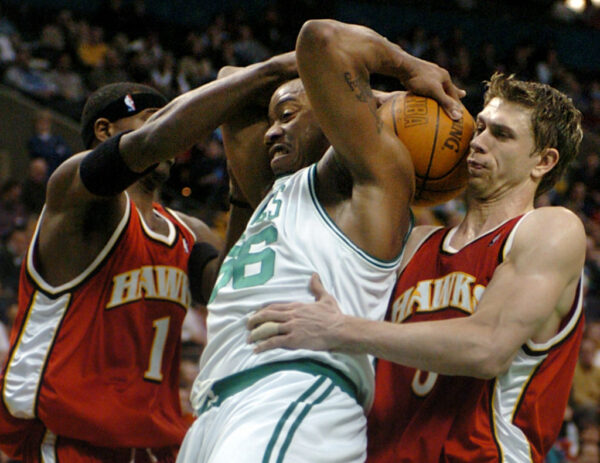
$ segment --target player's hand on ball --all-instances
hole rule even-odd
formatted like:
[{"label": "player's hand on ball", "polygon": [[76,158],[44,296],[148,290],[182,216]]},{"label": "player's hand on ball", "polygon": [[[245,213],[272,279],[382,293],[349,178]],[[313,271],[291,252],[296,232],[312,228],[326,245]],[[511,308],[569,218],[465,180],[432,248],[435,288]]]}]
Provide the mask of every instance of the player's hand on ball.
[{"label": "player's hand on ball", "polygon": [[452,119],[457,120],[462,117],[462,110],[460,101],[467,93],[458,87],[453,83],[447,70],[435,64],[415,57],[408,54],[405,59],[407,64],[404,67],[404,74],[401,80],[405,87],[410,91],[419,95],[426,96],[435,99]]},{"label": "player's hand on ball", "polygon": [[296,349],[327,350],[335,349],[339,343],[338,337],[344,322],[344,316],[341,312],[336,301],[330,294],[326,292],[318,276],[314,274],[311,279],[310,287],[317,300],[313,303],[290,303],[272,304],[258,311],[250,317],[247,326],[250,331],[248,342],[256,343],[255,352],[257,353],[276,348]]}]

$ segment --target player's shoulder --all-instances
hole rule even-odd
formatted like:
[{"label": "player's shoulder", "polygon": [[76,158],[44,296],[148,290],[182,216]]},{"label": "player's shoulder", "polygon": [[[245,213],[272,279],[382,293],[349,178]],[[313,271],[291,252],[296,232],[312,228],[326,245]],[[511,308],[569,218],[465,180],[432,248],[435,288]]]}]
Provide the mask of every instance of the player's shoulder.
[{"label": "player's shoulder", "polygon": [[585,230],[582,221],[573,211],[561,206],[548,206],[534,209],[523,217],[520,229],[524,232],[534,232],[542,237],[546,237],[550,238],[555,237],[585,237]]},{"label": "player's shoulder", "polygon": [[535,209],[524,216],[515,232],[513,248],[536,247],[545,247],[551,249],[556,253],[574,254],[578,255],[585,252],[586,235],[582,221],[575,213],[564,207],[558,206],[549,206]]}]

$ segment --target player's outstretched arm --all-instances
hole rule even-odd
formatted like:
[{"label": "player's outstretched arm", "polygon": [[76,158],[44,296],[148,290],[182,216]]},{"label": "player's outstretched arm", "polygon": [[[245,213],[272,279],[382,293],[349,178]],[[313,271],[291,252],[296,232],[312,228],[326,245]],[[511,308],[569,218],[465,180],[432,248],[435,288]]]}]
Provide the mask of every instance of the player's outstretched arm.
[{"label": "player's outstretched arm", "polygon": [[318,300],[313,304],[279,304],[267,307],[250,318],[248,326],[251,331],[249,341],[257,343],[256,350],[261,351],[277,347],[340,351],[352,353],[366,353],[414,368],[446,374],[492,378],[505,371],[521,346],[530,339],[542,344],[556,334],[561,318],[568,314],[577,291],[585,255],[585,234],[582,224],[574,214],[562,208],[542,208],[530,214],[517,231],[513,245],[506,261],[498,267],[473,315],[449,320],[403,324],[372,321],[343,315],[334,300],[314,277],[310,284]]},{"label": "player's outstretched arm", "polygon": [[[287,65],[280,58],[277,57],[249,66],[237,73],[207,84],[179,96],[163,108],[150,115],[141,127],[120,137],[117,144],[114,138],[106,141],[94,149],[109,152],[118,151],[118,157],[124,164],[120,167],[116,164],[114,174],[105,178],[107,192],[90,191],[81,180],[79,167],[89,152],[79,154],[68,160],[58,171],[49,184],[48,198],[52,211],[61,211],[74,207],[87,207],[89,202],[106,201],[115,198],[137,179],[135,175],[143,172],[160,161],[168,160],[185,151],[198,142],[208,137],[218,126],[236,113],[237,107],[259,92],[270,86],[275,85],[295,73],[295,65],[293,71],[288,71]],[[124,186],[117,191],[108,191],[116,176],[121,176],[123,171],[130,171],[131,182]]]},{"label": "player's outstretched arm", "polygon": [[190,91],[176,98],[149,118],[142,128],[124,136],[121,140],[120,147],[124,160],[133,171],[142,171],[157,162],[172,158],[188,149],[200,140],[205,139],[222,123],[234,116],[240,105],[270,85],[275,85],[289,76],[287,67],[277,57],[249,66],[238,72],[212,82]]}]

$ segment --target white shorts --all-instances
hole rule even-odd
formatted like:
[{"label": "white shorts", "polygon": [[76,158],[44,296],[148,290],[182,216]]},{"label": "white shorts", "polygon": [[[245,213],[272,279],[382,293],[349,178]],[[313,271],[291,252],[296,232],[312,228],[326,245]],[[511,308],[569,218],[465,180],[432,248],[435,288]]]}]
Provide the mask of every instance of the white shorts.
[{"label": "white shorts", "polygon": [[208,402],[186,435],[179,453],[177,463],[229,463],[233,462],[272,463],[341,463],[364,462],[366,458],[366,420],[361,406],[334,377],[293,370],[273,372],[221,401],[217,398]]}]

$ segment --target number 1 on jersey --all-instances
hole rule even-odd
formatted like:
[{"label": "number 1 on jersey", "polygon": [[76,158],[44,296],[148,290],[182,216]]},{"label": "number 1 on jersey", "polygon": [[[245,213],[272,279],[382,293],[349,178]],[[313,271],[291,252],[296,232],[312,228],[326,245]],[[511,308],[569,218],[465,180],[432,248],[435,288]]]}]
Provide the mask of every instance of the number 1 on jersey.
[{"label": "number 1 on jersey", "polygon": [[161,371],[163,355],[166,342],[168,335],[170,321],[170,317],[166,317],[154,320],[153,325],[155,333],[151,349],[148,368],[143,377],[150,380],[159,382],[163,380],[163,376]]}]

